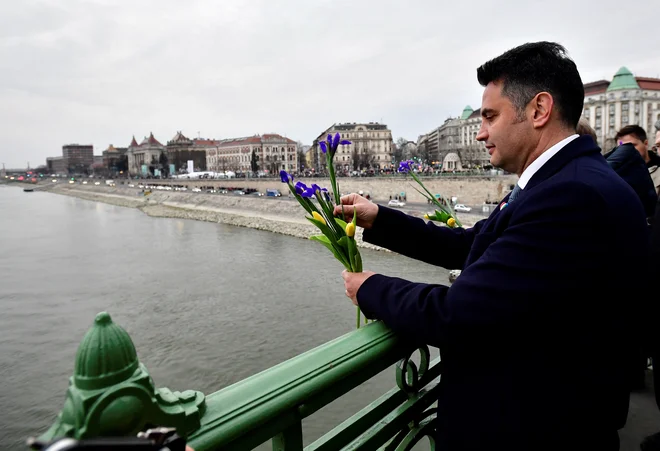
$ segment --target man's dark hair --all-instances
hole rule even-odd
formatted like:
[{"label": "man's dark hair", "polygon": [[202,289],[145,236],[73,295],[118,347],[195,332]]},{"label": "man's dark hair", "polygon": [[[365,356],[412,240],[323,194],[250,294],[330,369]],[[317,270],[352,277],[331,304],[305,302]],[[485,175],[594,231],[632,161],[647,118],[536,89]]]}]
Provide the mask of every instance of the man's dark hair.
[{"label": "man's dark hair", "polygon": [[633,135],[638,139],[643,142],[647,140],[647,135],[644,129],[638,125],[627,125],[619,130],[615,137],[615,141],[622,137],[628,135]]},{"label": "man's dark hair", "polygon": [[517,111],[519,121],[524,119],[524,111],[529,102],[540,92],[547,92],[552,95],[556,108],[563,123],[571,128],[575,129],[582,113],[584,102],[584,87],[575,63],[567,56],[565,47],[557,43],[543,42],[528,43],[512,49],[485,63],[477,69],[477,77],[480,84],[485,87],[491,82],[502,81],[502,93],[511,100]]}]

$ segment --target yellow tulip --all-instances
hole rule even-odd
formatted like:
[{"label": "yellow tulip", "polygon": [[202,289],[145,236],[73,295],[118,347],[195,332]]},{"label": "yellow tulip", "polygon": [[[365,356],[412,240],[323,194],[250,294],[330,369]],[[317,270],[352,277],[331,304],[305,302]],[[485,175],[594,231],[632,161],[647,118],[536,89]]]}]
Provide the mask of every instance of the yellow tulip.
[{"label": "yellow tulip", "polygon": [[428,220],[429,219],[429,215],[428,214],[424,214],[424,219]]},{"label": "yellow tulip", "polygon": [[355,225],[352,223],[347,223],[345,231],[347,236],[349,237],[353,237],[355,233]]},{"label": "yellow tulip", "polygon": [[449,218],[447,221],[447,225],[452,228],[456,225],[456,222],[454,218]]},{"label": "yellow tulip", "polygon": [[325,219],[317,212],[315,210],[312,214],[313,218],[322,223],[325,225],[326,223]]}]

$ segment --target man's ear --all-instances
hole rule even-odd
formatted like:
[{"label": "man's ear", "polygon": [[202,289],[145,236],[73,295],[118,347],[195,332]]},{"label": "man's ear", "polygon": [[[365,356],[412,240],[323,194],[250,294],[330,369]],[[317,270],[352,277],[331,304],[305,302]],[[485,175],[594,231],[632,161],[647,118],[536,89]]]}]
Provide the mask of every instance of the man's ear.
[{"label": "man's ear", "polygon": [[540,92],[534,97],[530,103],[530,106],[532,110],[532,123],[535,128],[540,128],[546,125],[550,119],[554,108],[554,100],[551,94],[547,92]]}]

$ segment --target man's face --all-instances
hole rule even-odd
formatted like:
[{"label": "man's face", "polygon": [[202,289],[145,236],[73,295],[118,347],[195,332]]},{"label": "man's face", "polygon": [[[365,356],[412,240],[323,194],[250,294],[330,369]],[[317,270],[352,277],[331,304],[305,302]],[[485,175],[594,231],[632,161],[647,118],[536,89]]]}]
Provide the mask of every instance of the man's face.
[{"label": "man's face", "polygon": [[618,141],[619,145],[628,143],[633,145],[644,159],[648,158],[647,157],[647,141],[642,141],[638,139],[635,135],[625,135],[620,137]]},{"label": "man's face", "polygon": [[510,99],[502,94],[502,82],[491,82],[486,87],[483,94],[481,107],[482,123],[476,138],[479,141],[483,141],[490,155],[490,163],[494,166],[519,175],[521,173],[529,152],[533,149],[533,128],[527,117],[520,120],[513,104]]}]

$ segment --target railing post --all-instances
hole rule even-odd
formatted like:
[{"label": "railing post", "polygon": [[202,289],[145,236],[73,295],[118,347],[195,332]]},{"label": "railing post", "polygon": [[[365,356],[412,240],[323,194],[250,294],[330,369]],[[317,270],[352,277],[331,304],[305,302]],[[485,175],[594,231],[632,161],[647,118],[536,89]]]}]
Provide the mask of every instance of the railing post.
[{"label": "railing post", "polygon": [[303,440],[302,423],[298,422],[272,438],[272,447],[273,451],[303,451]]},{"label": "railing post", "polygon": [[173,392],[166,388],[156,388],[145,366],[139,362],[132,340],[124,329],[113,323],[109,314],[103,311],[96,316],[93,326],[88,330],[77,351],[74,374],[70,379],[64,406],[51,428],[39,438],[40,442],[65,437],[80,439],[102,436],[134,435],[148,426],[159,426],[174,427],[180,435],[186,436],[200,426],[200,421],[205,409],[205,397],[201,392],[189,390],[182,392]]}]

